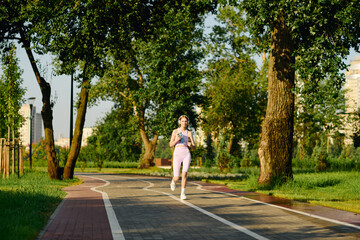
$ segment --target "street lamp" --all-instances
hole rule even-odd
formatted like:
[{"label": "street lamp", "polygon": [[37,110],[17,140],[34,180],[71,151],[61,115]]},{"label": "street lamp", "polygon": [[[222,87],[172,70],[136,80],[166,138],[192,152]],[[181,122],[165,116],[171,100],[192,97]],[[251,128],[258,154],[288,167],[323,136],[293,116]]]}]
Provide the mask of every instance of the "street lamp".
[{"label": "street lamp", "polygon": [[70,136],[69,134],[70,141],[69,146],[71,149],[71,145],[73,136],[73,71],[71,74],[71,86],[70,103]]},{"label": "street lamp", "polygon": [[36,98],[34,97],[30,97],[29,99],[28,97],[28,102],[30,106],[30,138],[29,155],[30,169],[32,169],[32,139],[33,131],[32,127],[33,113],[33,105],[35,101]]}]

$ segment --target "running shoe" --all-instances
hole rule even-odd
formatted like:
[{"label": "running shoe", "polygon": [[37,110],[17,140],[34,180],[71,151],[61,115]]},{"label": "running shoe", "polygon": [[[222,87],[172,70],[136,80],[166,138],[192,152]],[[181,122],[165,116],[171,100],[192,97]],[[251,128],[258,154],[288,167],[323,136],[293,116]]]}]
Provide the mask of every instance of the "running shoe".
[{"label": "running shoe", "polygon": [[175,182],[172,181],[170,185],[171,190],[174,191],[176,189],[176,185]]},{"label": "running shoe", "polygon": [[186,193],[182,193],[180,197],[181,200],[185,200],[187,198],[185,194]]}]

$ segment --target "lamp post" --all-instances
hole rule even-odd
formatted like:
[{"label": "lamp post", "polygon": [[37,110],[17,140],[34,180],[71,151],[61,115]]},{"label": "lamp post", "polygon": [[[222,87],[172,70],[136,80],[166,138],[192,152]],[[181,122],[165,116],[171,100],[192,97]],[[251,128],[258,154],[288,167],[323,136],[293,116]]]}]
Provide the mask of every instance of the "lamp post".
[{"label": "lamp post", "polygon": [[30,140],[29,153],[29,157],[30,169],[32,169],[32,139],[33,131],[32,127],[33,115],[33,105],[35,101],[36,98],[34,97],[30,97],[32,98],[28,98],[28,102],[30,106]]},{"label": "lamp post", "polygon": [[69,146],[71,149],[71,145],[73,136],[73,73],[71,73],[71,86],[70,103],[70,136],[69,134],[70,140]]}]

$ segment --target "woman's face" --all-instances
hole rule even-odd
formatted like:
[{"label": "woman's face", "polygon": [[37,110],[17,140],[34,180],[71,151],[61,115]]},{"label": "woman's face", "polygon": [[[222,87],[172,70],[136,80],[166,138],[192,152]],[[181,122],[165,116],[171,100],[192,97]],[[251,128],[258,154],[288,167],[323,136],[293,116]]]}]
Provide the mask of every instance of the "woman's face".
[{"label": "woman's face", "polygon": [[184,128],[186,128],[188,124],[188,121],[186,117],[182,117],[180,120],[180,126]]}]

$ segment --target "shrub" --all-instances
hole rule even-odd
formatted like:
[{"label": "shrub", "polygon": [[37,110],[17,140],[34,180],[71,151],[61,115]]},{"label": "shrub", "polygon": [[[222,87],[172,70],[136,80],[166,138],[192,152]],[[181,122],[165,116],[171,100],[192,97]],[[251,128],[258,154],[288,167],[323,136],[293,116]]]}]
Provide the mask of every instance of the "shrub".
[{"label": "shrub", "polygon": [[233,156],[232,156],[226,152],[225,151],[221,151],[218,155],[216,159],[217,164],[220,172],[228,172],[232,170]]}]

